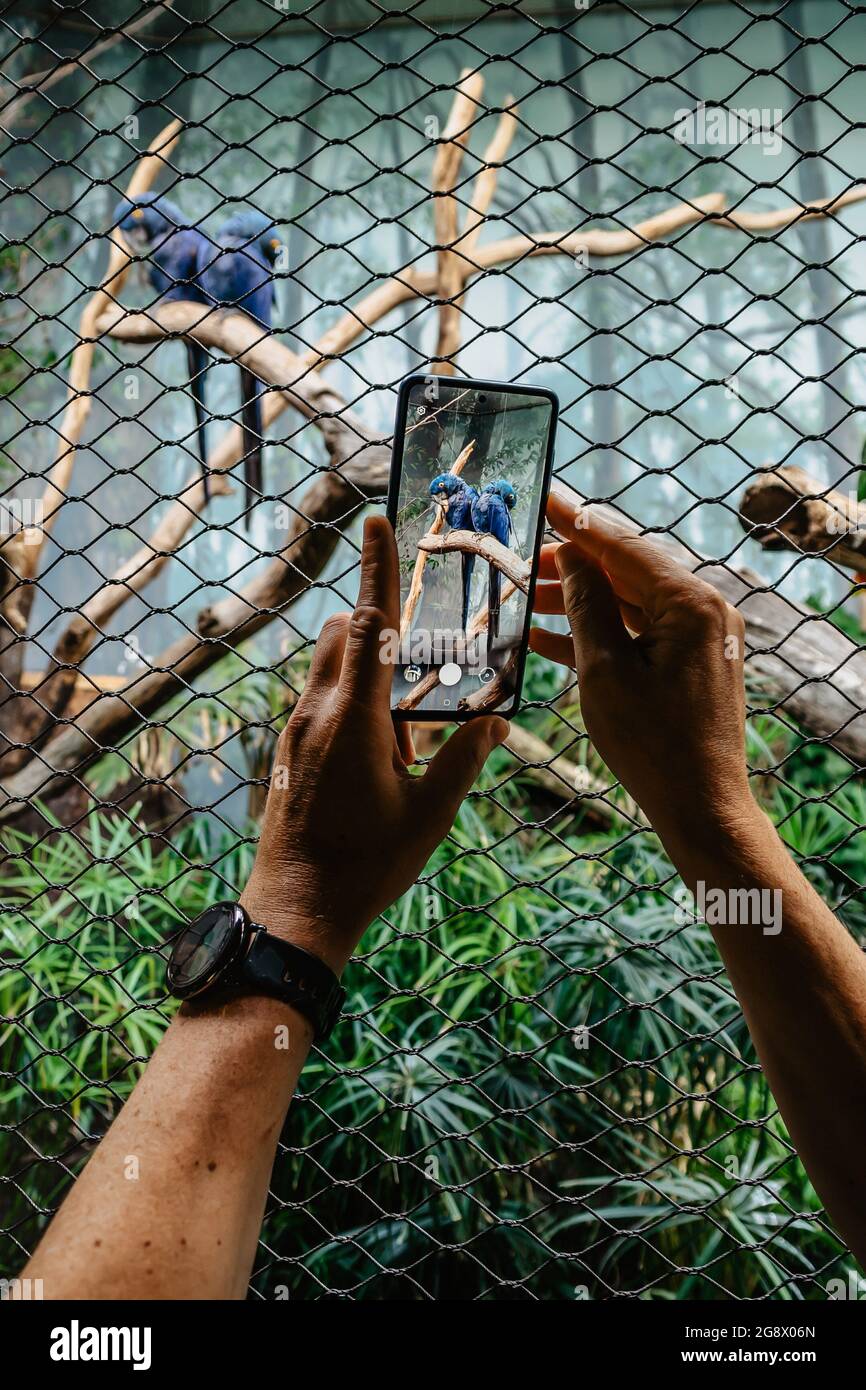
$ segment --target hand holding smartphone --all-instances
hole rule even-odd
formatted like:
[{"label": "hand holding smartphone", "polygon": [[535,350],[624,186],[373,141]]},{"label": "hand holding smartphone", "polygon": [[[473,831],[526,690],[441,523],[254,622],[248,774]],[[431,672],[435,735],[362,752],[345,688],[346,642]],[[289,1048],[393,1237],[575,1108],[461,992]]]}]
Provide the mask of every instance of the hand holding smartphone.
[{"label": "hand holding smartphone", "polygon": [[545,389],[448,377],[414,375],[401,384],[396,418],[387,514],[396,534],[400,569],[400,627],[382,657],[393,664],[392,707],[395,716],[413,721],[463,719],[494,712],[510,717],[519,703],[552,462],[558,406],[556,394]]}]

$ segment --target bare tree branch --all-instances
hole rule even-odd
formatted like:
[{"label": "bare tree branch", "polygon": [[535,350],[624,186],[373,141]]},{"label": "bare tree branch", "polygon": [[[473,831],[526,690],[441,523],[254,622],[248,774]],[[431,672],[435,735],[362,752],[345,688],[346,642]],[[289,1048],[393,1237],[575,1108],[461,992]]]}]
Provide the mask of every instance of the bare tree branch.
[{"label": "bare tree branch", "polygon": [[87,64],[92,63],[100,55],[124,40],[128,40],[141,30],[151,24],[160,10],[168,10],[173,6],[173,0],[158,0],[158,3],[149,3],[143,14],[123,28],[95,41],[71,59],[59,65],[30,75],[20,81],[13,82],[4,77],[5,84],[16,86],[20,94],[8,104],[5,110],[5,129],[9,130],[36,96],[41,95],[65,78],[78,71],[89,71]]},{"label": "bare tree branch", "polygon": [[48,801],[108,751],[122,750],[123,742],[141,722],[231,650],[266,626],[310,587],[332,555],[339,535],[368,501],[365,489],[374,484],[380,490],[386,470],[380,446],[372,445],[368,459],[361,455],[340,472],[333,470],[319,475],[300,501],[284,550],[242,591],[201,610],[190,631],[158,656],[147,671],[116,692],[98,697],[81,713],[75,724],[60,730],[26,766],[0,785],[0,821],[13,820],[33,797]]},{"label": "bare tree branch", "polygon": [[[498,265],[540,255],[558,254],[603,257],[625,255],[664,239],[680,228],[705,221],[730,230],[753,232],[779,230],[812,218],[834,215],[841,207],[866,199],[866,185],[858,185],[831,199],[814,203],[795,205],[765,213],[750,213],[740,210],[726,210],[724,194],[712,193],[678,204],[630,228],[611,230],[591,228],[583,231],[546,231],[534,235],[522,234],[465,251],[458,242],[453,251],[465,262],[464,284],[479,274]],[[436,274],[407,269],[388,279],[360,300],[306,353],[306,360],[315,364],[337,357],[392,310],[413,298],[435,300],[438,282]]]},{"label": "bare tree branch", "polygon": [[[21,684],[25,632],[35,594],[34,580],[38,574],[44,546],[68,493],[76,451],[91,406],[89,387],[95,341],[95,322],[123,286],[131,259],[119,236],[113,236],[107,271],[100,289],[92,296],[81,315],[78,346],[73,350],[66,408],[58,431],[59,439],[54,465],[50,471],[41,502],[42,524],[23,531],[20,544],[3,546],[6,569],[6,610],[11,602],[24,627],[19,629],[5,619],[0,625],[0,669],[5,684],[13,693],[0,703],[4,731],[10,732],[19,715],[25,713],[15,695]],[[182,123],[176,119],[161,131],[138,164],[127,188],[131,198],[149,189],[163,167],[180,134]],[[14,570],[16,583],[10,579]]]},{"label": "bare tree branch", "polygon": [[455,370],[454,358],[459,347],[460,308],[457,301],[463,285],[464,275],[461,258],[454,251],[458,236],[458,205],[454,190],[477,106],[483,91],[483,78],[481,73],[464,70],[457,85],[450,115],[434,159],[432,178],[434,227],[437,246],[437,286],[439,305],[439,328],[436,370],[442,374],[453,374]]},{"label": "bare tree branch", "polygon": [[[440,685],[438,669],[434,669],[421,679],[406,696],[399,701],[397,708],[401,710],[410,710],[419,706],[423,699]],[[485,605],[470,623],[466,631],[467,645],[488,626],[488,609]],[[504,605],[518,590],[513,583],[507,581],[502,587],[500,598],[500,605]]]},{"label": "bare tree branch", "polygon": [[[90,412],[91,398],[89,384],[95,346],[99,336],[98,320],[114,302],[126,279],[131,262],[130,254],[118,232],[114,231],[107,270],[101,286],[87,303],[81,317],[79,328],[79,343],[73,351],[66,410],[60,427],[57,454],[42,500],[44,518],[38,543],[29,546],[23,578],[32,579],[37,574],[44,544],[66,499],[77,446]],[[127,189],[127,196],[133,199],[149,189],[164,167],[182,129],[182,121],[175,119],[159,133],[138,165]]]}]

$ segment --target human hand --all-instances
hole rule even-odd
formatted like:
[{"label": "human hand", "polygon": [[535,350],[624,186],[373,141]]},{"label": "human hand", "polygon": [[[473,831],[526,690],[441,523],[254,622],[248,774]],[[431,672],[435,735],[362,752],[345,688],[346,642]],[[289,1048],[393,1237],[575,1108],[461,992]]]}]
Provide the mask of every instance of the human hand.
[{"label": "human hand", "polygon": [[369,923],[411,885],[452,824],[457,810],[492,749],[508,735],[508,723],[497,716],[473,719],[460,727],[437,753],[422,777],[407,769],[414,756],[407,724],[393,722],[390,710],[392,667],[382,659],[381,632],[399,629],[399,582],[397,553],[392,528],[383,517],[371,517],[365,523],[358,604],[353,614],[340,614],[327,621],[318,640],[304,691],[279,741],[255,864],[241,901],[254,920],[319,956],[339,974]]},{"label": "human hand", "polygon": [[547,506],[549,522],[566,543],[544,546],[534,611],[568,615],[572,636],[533,627],[530,643],[534,651],[576,669],[586,731],[603,760],[641,807],[670,850],[684,837],[731,828],[757,808],[749,792],[744,750],[745,700],[743,674],[744,624],[741,615],[711,586],[681,566],[650,541],[594,525],[578,513],[567,491],[554,489]]}]

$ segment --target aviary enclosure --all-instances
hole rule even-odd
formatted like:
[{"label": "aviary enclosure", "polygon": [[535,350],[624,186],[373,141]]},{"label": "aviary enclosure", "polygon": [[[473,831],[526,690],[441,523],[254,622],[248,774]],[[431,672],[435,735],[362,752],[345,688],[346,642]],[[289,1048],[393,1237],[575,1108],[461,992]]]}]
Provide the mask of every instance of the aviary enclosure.
[{"label": "aviary enclosure", "polygon": [[[0,1274],[13,1275],[130,1088],[167,1021],[163,957],[177,925],[240,888],[250,864],[274,738],[298,696],[321,619],[353,601],[361,517],[384,496],[396,386],[409,371],[449,372],[552,386],[563,402],[555,470],[563,481],[698,566],[746,615],[750,760],[756,792],[809,876],[855,934],[866,932],[864,605],[866,506],[861,499],[866,171],[863,107],[866,13],[848,0],[593,4],[261,0],[33,1],[4,5],[0,17],[3,524],[0,671],[3,886],[0,1060]],[[284,1131],[251,1289],[252,1298],[820,1298],[855,1266],[826,1220],[779,1120],[706,926],[683,922],[682,889],[654,836],[586,743],[575,687],[532,657],[522,713],[416,888],[371,929],[348,975],[348,1020],[310,1063]],[[113,212],[124,193],[167,194],[190,221],[214,228],[239,207],[264,212],[280,240],[273,325],[183,302],[160,306]],[[248,506],[240,464],[238,364],[265,384],[262,493]],[[184,339],[206,347],[210,496],[201,483]]]}]

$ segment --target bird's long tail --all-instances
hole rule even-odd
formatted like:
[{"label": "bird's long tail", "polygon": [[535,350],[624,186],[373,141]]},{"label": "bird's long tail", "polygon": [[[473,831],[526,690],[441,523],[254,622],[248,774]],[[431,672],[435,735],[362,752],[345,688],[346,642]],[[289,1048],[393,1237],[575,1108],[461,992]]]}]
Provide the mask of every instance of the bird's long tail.
[{"label": "bird's long tail", "polygon": [[206,449],[206,413],[204,380],[209,358],[206,350],[197,343],[187,342],[187,357],[190,386],[195,409],[198,449],[202,470],[205,502],[210,496]]},{"label": "bird's long tail", "polygon": [[462,558],[462,581],[463,593],[462,616],[462,628],[464,633],[466,632],[468,619],[471,589],[471,584],[475,559],[474,555],[464,554]]},{"label": "bird's long tail", "polygon": [[488,616],[488,634],[489,646],[491,647],[498,637],[499,631],[501,583],[501,573],[494,565],[489,564],[489,573]]},{"label": "bird's long tail", "polygon": [[263,429],[262,406],[263,387],[261,381],[245,367],[240,367],[240,378],[242,401],[242,430],[243,434],[245,529],[249,530],[251,510],[261,497],[263,485],[262,458],[262,433]]}]

